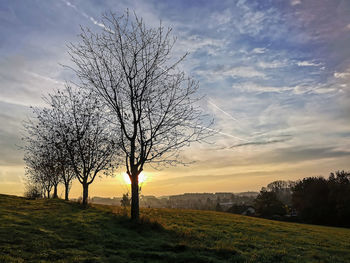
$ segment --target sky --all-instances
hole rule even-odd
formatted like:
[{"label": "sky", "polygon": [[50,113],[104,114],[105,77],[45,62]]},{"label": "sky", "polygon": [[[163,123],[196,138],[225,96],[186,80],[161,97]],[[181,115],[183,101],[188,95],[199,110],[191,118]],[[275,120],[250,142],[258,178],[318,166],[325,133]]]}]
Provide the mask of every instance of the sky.
[{"label": "sky", "polygon": [[[189,75],[200,82],[200,94],[205,95],[202,102],[203,110],[215,119],[214,128],[220,132],[210,139],[211,143],[193,144],[182,151],[182,158],[193,164],[155,170],[146,166],[142,194],[160,196],[194,192],[228,192],[257,191],[263,186],[275,180],[295,180],[309,176],[326,176],[333,171],[350,169],[350,0],[275,0],[257,1],[249,0],[185,1],[103,0],[27,0],[1,0],[0,8],[0,193],[23,195],[25,182],[23,153],[19,148],[23,131],[22,122],[30,116],[30,106],[43,107],[42,97],[56,89],[62,88],[65,82],[73,78],[72,72],[61,65],[72,65],[67,54],[67,43],[77,43],[81,25],[95,31],[102,30],[101,17],[103,13],[111,11],[121,15],[128,9],[141,16],[149,27],[157,27],[161,19],[163,25],[173,28],[173,35],[178,38],[174,48],[174,55],[189,54],[180,67]],[[90,187],[90,196],[119,196],[128,191],[122,168],[112,177],[99,177]],[[82,188],[75,182],[70,194],[74,197],[80,196]]]}]

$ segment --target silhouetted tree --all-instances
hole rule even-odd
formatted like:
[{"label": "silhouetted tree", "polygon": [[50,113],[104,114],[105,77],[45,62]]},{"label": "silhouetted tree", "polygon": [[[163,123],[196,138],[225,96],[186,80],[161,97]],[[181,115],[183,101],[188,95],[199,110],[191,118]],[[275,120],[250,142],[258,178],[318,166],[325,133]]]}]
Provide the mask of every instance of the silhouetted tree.
[{"label": "silhouetted tree", "polygon": [[170,39],[171,29],[165,29],[161,24],[156,28],[147,28],[142,19],[135,16],[131,18],[127,12],[124,16],[118,17],[112,14],[103,17],[104,30],[100,33],[96,33],[83,29],[81,35],[81,43],[69,46],[71,57],[76,66],[75,72],[80,79],[83,86],[90,88],[103,99],[110,109],[110,113],[116,118],[117,122],[116,130],[121,134],[121,147],[124,153],[126,169],[131,181],[131,220],[139,220],[139,192],[138,177],[143,170],[145,164],[156,165],[174,165],[182,162],[178,155],[180,149],[192,142],[202,140],[212,132],[204,123],[202,113],[195,104],[198,99],[195,95],[198,88],[198,83],[191,79],[186,77],[184,73],[177,69],[177,65],[183,60],[185,56],[175,60],[171,57],[171,51],[176,39]]},{"label": "silhouetted tree", "polygon": [[263,191],[262,189],[254,202],[254,206],[257,214],[258,214],[264,217],[271,217],[276,215],[281,216],[285,215],[286,214],[286,210],[284,204],[279,200],[278,199],[276,193],[272,191],[267,191],[263,189]]},{"label": "silhouetted tree", "polygon": [[26,184],[26,188],[24,194],[25,197],[29,199],[34,199],[41,198],[42,196],[42,192],[41,185],[36,183],[31,182],[33,181],[28,181]]},{"label": "silhouetted tree", "polygon": [[322,177],[308,177],[310,178],[305,178],[297,183],[294,187],[293,190],[292,200],[293,206],[298,212],[300,218],[304,221],[309,223],[324,224],[329,223],[329,218],[333,216],[332,210],[329,203],[329,192],[330,194],[328,183],[326,179]]},{"label": "silhouetted tree", "polygon": [[56,150],[51,142],[53,135],[46,125],[45,126],[39,116],[47,111],[47,109],[35,109],[33,113],[35,117],[27,121],[24,125],[27,134],[23,138],[25,144],[23,147],[25,152],[24,159],[26,165],[25,169],[28,181],[34,184],[39,184],[44,191],[46,195],[49,199],[52,188],[54,188],[53,198],[57,198],[57,186],[60,182],[60,168],[57,163],[56,154]]},{"label": "silhouetted tree", "polygon": [[350,226],[350,172],[340,171],[334,172],[336,173],[331,173],[328,180],[329,190],[329,196],[328,198],[332,212],[333,218],[332,223],[336,225],[343,226]]},{"label": "silhouetted tree", "polygon": [[47,100],[49,108],[33,108],[33,118],[24,124],[27,135],[23,138],[26,142],[25,151],[25,161],[27,165],[27,173],[31,175],[31,180],[41,181],[47,189],[48,195],[49,197],[52,187],[54,190],[53,197],[57,199],[57,188],[59,183],[63,183],[65,187],[65,200],[69,199],[68,195],[71,183],[75,175],[69,159],[68,153],[62,140],[58,136],[57,130],[59,121],[56,117],[52,104]]},{"label": "silhouetted tree", "polygon": [[276,194],[277,199],[286,205],[291,206],[292,200],[292,189],[295,185],[295,182],[291,181],[285,181],[279,180],[271,183],[269,183],[265,189],[266,191],[273,192]]}]

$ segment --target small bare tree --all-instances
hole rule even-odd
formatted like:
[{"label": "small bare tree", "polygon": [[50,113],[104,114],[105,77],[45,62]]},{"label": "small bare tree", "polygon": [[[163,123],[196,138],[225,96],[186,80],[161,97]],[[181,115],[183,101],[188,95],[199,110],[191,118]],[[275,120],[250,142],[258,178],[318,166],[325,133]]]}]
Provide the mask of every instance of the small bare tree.
[{"label": "small bare tree", "polygon": [[190,78],[176,67],[184,59],[185,55],[179,59],[173,60],[171,53],[175,40],[170,37],[171,29],[165,29],[161,24],[156,28],[147,28],[142,19],[136,16],[130,17],[128,11],[124,16],[118,17],[113,14],[103,16],[104,30],[98,34],[86,29],[82,29],[81,42],[75,45],[71,43],[69,53],[76,66],[75,71],[80,80],[82,86],[91,89],[103,99],[118,122],[116,127],[121,137],[121,146],[125,157],[126,171],[131,181],[131,216],[132,220],[139,220],[139,191],[138,178],[143,169],[145,164],[156,165],[174,165],[182,162],[178,155],[180,149],[209,135],[210,131],[205,123],[205,119],[196,103],[199,98],[195,96],[198,89],[198,83]]},{"label": "small bare tree", "polygon": [[25,150],[24,160],[26,164],[25,171],[26,169],[27,178],[29,182],[40,185],[49,199],[52,188],[54,188],[53,198],[57,198],[57,187],[61,180],[60,173],[60,169],[56,161],[56,150],[51,142],[52,136],[47,126],[42,123],[38,117],[38,116],[47,110],[34,109],[34,113],[36,118],[25,123],[24,125],[26,132],[26,136],[22,138],[25,142],[24,150]]},{"label": "small bare tree", "polygon": [[42,196],[43,192],[40,184],[35,183],[31,181],[27,181],[25,188],[24,196],[29,199],[35,199],[33,200],[44,197]]},{"label": "small bare tree", "polygon": [[27,121],[24,125],[26,132],[24,139],[26,143],[25,148],[25,161],[27,165],[27,175],[29,176],[29,180],[39,180],[47,190],[48,197],[52,187],[54,190],[53,197],[57,199],[57,188],[59,183],[63,183],[65,187],[65,200],[69,200],[69,192],[72,181],[75,175],[69,162],[68,154],[62,141],[60,141],[55,132],[57,129],[57,122],[54,121],[54,112],[52,108],[34,108],[33,111],[34,118]]},{"label": "small bare tree", "polygon": [[40,186],[42,196],[45,197],[50,198],[50,194],[53,186],[50,176],[45,173],[37,167],[33,168],[32,165],[27,163],[27,166],[25,167],[25,171],[27,178],[27,184],[31,184]]}]

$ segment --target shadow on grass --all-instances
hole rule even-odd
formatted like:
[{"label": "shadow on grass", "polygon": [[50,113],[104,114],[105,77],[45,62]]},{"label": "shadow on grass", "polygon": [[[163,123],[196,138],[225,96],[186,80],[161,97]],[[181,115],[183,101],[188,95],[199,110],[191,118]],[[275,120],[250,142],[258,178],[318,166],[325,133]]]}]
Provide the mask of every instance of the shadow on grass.
[{"label": "shadow on grass", "polygon": [[[232,249],[216,248],[208,248],[204,246],[198,246],[198,243],[202,243],[200,239],[189,232],[184,232],[165,229],[163,225],[156,220],[145,215],[141,215],[139,222],[136,223],[130,220],[128,215],[130,211],[124,211],[117,207],[104,206],[108,209],[113,208],[112,212],[121,225],[125,228],[138,233],[139,234],[151,234],[157,241],[147,249],[142,251],[137,251],[129,255],[131,259],[148,259],[151,261],[141,261],[144,262],[168,262],[193,262],[197,263],[202,262],[245,262],[238,252]],[[163,236],[167,236],[169,238],[168,242],[159,242]],[[194,245],[188,245],[192,243]]]},{"label": "shadow on grass", "polygon": [[229,259],[233,262],[240,262],[238,254],[231,250],[210,249],[205,247],[191,246],[191,236],[178,232],[165,229],[162,224],[151,218],[142,216],[138,223],[132,222],[126,214],[116,213],[113,207],[92,205],[85,208],[77,203],[55,199],[49,200],[27,200],[22,198],[0,195],[0,262],[193,262],[197,263],[204,262],[225,262]]}]

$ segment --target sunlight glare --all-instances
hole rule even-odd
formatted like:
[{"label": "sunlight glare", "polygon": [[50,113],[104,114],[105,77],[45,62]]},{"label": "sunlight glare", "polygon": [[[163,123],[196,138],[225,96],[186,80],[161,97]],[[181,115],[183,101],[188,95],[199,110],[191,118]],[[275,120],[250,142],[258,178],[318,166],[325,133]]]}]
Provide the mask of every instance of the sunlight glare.
[{"label": "sunlight glare", "polygon": [[[123,179],[125,183],[125,184],[130,185],[131,183],[130,179],[127,173],[123,173]],[[145,182],[147,178],[143,172],[141,172],[139,176],[139,183],[141,184]]]}]

